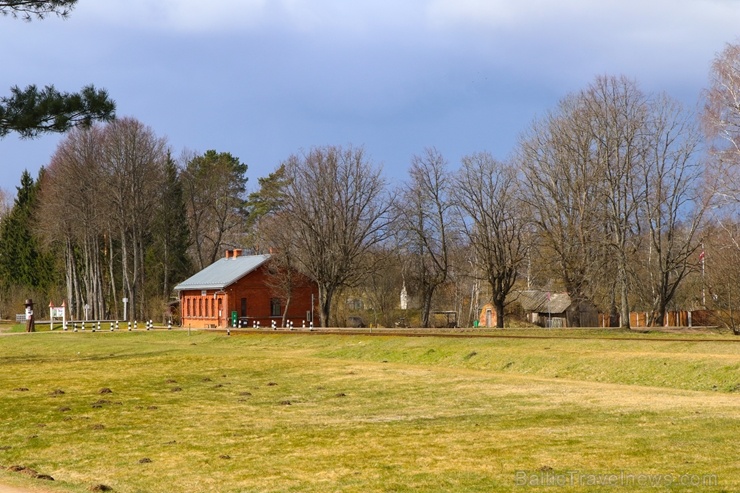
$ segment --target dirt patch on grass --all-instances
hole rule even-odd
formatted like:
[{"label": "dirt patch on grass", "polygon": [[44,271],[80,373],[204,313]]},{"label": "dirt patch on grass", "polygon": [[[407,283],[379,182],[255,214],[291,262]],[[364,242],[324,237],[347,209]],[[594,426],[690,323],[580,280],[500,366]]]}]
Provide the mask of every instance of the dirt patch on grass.
[{"label": "dirt patch on grass", "polygon": [[95,493],[96,492],[102,492],[113,491],[113,488],[107,485],[103,484],[95,484],[97,485],[89,486],[88,490]]},{"label": "dirt patch on grass", "polygon": [[50,475],[38,473],[36,470],[20,465],[14,465],[7,468],[7,470],[25,475],[35,479],[50,481],[54,481],[54,478]]}]

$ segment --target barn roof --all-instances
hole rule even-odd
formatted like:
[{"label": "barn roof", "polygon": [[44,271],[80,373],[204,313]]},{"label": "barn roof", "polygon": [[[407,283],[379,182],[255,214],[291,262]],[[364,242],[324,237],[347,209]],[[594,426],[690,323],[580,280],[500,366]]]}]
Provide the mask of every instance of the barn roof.
[{"label": "barn roof", "polygon": [[554,293],[545,291],[533,290],[519,291],[518,300],[525,311],[540,313],[562,313],[566,311],[571,304],[571,299],[567,293]]},{"label": "barn roof", "polygon": [[188,290],[223,289],[232,284],[256,269],[267,261],[271,256],[270,255],[247,255],[220,259],[184,281],[174,287],[177,291]]}]

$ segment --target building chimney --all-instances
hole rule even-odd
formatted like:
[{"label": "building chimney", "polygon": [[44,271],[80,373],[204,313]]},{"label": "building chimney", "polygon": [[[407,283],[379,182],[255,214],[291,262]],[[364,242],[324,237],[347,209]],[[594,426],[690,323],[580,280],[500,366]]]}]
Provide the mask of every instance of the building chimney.
[{"label": "building chimney", "polygon": [[243,249],[234,249],[233,252],[233,258],[236,258],[241,256],[242,250]]},{"label": "building chimney", "polygon": [[227,249],[226,251],[225,249],[225,258],[228,259],[230,258],[231,254],[231,250]]}]

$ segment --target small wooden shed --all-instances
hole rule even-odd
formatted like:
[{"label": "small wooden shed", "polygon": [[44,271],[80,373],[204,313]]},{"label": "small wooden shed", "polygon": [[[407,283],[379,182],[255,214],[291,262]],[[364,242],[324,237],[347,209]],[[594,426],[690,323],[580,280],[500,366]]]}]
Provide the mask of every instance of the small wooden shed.
[{"label": "small wooden shed", "polygon": [[529,322],[544,327],[560,328],[565,327],[598,327],[598,311],[594,304],[587,301],[573,303],[568,293],[559,293],[536,290],[527,290],[518,292],[518,299],[524,311]]}]

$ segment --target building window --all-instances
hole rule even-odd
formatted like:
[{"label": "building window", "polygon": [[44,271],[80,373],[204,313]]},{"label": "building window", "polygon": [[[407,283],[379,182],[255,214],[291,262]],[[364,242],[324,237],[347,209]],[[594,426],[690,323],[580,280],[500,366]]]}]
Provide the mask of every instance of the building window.
[{"label": "building window", "polygon": [[357,298],[351,298],[347,300],[347,308],[350,310],[359,311],[364,309],[364,304],[362,300]]},{"label": "building window", "polygon": [[281,310],[281,304],[280,299],[276,298],[272,298],[271,301],[271,316],[274,317],[278,317],[282,315]]}]

